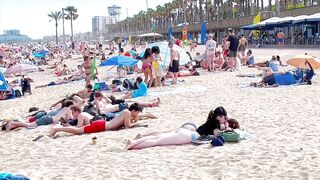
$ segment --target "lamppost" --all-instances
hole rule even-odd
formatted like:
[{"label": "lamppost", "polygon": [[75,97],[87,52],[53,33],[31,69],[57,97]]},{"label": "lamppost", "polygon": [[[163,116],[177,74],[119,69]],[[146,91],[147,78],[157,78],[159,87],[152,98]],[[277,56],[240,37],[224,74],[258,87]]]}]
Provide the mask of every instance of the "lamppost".
[{"label": "lamppost", "polygon": [[63,33],[63,43],[65,43],[65,33],[64,20],[65,16],[64,11],[66,9],[62,8],[62,19]]}]

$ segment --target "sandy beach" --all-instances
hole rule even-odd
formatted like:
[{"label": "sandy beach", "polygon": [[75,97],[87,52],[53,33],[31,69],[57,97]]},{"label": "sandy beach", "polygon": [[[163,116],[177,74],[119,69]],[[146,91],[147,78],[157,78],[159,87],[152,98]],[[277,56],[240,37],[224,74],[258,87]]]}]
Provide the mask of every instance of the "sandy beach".
[{"label": "sandy beach", "polygon": [[[173,86],[149,89],[150,95],[140,99],[148,101],[160,96],[162,102],[158,108],[146,108],[145,111],[153,113],[158,119],[143,121],[149,126],[137,128],[77,136],[71,136],[61,133],[62,137],[54,139],[45,136],[35,143],[31,140],[40,135],[47,135],[52,126],[44,126],[33,129],[22,129],[8,133],[0,131],[0,171],[22,174],[34,179],[165,179],[294,179],[318,179],[320,171],[320,130],[319,116],[320,102],[320,79],[317,70],[311,86],[304,85],[296,86],[283,86],[275,88],[259,88],[245,87],[251,82],[257,82],[262,78],[240,78],[235,75],[242,74],[257,74],[261,72],[253,68],[242,67],[241,71],[231,72],[204,72],[199,76],[181,78],[186,80]],[[137,133],[143,133],[169,130],[179,127],[186,122],[195,122],[198,126],[204,123],[210,110],[222,105],[231,116],[237,119],[241,127],[255,137],[235,144],[228,143],[221,147],[213,147],[208,144],[197,146],[191,144],[180,146],[157,147],[131,151],[124,150],[127,140],[135,137]],[[0,118],[10,118],[19,117],[28,114],[28,109],[34,106],[47,110],[51,104],[67,95],[83,89],[85,81],[81,81],[63,85],[34,89],[32,95],[17,99],[0,102]],[[284,61],[296,54],[308,53],[320,57],[320,50],[292,49],[252,49],[257,61],[269,60],[272,55],[280,55]],[[35,80],[31,87],[47,83],[58,78],[47,72],[39,72],[28,75]],[[75,58],[65,62],[70,66],[74,67],[84,60]],[[99,67],[99,78],[107,75],[107,67]],[[97,145],[91,145],[93,136],[97,137]],[[198,47],[196,51],[202,52],[204,47]]]}]

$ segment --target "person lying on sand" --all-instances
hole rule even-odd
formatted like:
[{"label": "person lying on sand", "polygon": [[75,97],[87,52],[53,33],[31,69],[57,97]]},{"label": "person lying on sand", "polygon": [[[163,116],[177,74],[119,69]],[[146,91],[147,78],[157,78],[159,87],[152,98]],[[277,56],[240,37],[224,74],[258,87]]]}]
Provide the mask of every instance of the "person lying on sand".
[{"label": "person lying on sand", "polygon": [[208,115],[207,120],[206,122],[197,129],[197,132],[201,135],[213,135],[217,136],[218,135],[223,131],[229,129],[229,124],[227,120],[227,113],[226,111],[222,106],[218,107],[214,110],[211,110]]},{"label": "person lying on sand", "polygon": [[[139,106],[144,107],[155,107],[159,106],[160,101],[160,97],[155,99],[151,102],[146,102],[134,101],[130,102],[129,100],[123,100],[123,102],[113,104],[109,97],[108,100],[103,100],[108,97],[104,97],[101,92],[96,92],[95,95],[95,99],[92,105],[101,113],[104,114],[108,113],[119,112],[125,109],[128,109],[133,103],[137,103]],[[108,102],[109,101],[111,102]]]},{"label": "person lying on sand", "polygon": [[306,61],[306,64],[311,68],[306,70],[305,71],[304,73],[302,69],[296,69],[295,71],[279,72],[273,72],[269,69],[263,78],[261,82],[255,83],[251,83],[250,86],[259,87],[264,87],[268,86],[275,87],[279,85],[290,85],[300,83],[305,83],[309,85],[313,84],[312,83],[312,79],[314,75],[314,71],[310,63]]},{"label": "person lying on sand", "polygon": [[104,120],[98,120],[94,121],[90,124],[80,128],[76,127],[53,127],[50,132],[50,137],[54,137],[57,132],[63,132],[72,133],[77,135],[84,134],[94,133],[113,130],[116,130],[122,127],[129,128],[131,128],[137,125],[138,115],[142,112],[143,108],[141,107],[136,103],[133,103],[129,108],[129,110],[124,110],[116,117],[111,120],[111,121],[107,122]]},{"label": "person lying on sand", "polygon": [[66,126],[67,125],[74,125],[79,128],[90,124],[94,117],[95,116],[93,116],[86,112],[82,112],[81,108],[80,107],[76,105],[71,105],[69,109],[70,110],[72,115],[72,119],[69,119],[69,120],[62,123],[62,124]]},{"label": "person lying on sand", "polygon": [[87,84],[85,89],[80,91],[76,93],[76,95],[83,99],[87,99],[90,98],[91,94],[92,96],[93,90],[93,86],[91,84]]},{"label": "person lying on sand", "polygon": [[59,112],[59,113],[54,116],[47,116],[47,115],[35,120],[34,122],[25,122],[11,121],[7,122],[4,129],[7,131],[9,131],[13,129],[21,127],[30,128],[35,128],[39,126],[47,125],[55,123],[57,123],[62,120],[65,121],[66,121],[73,118],[72,117],[71,112],[70,112],[68,107],[63,107]]},{"label": "person lying on sand", "polygon": [[181,126],[181,127],[174,130],[163,132],[155,132],[144,135],[138,134],[135,139],[131,140],[129,140],[127,145],[125,149],[129,150],[146,148],[158,146],[177,145],[179,145],[188,144],[195,140],[200,136],[197,132],[196,130],[197,128],[195,124],[191,123],[186,123]]},{"label": "person lying on sand", "polygon": [[41,88],[49,86],[59,85],[68,83],[69,81],[68,82],[67,78],[62,78],[64,79],[59,79],[55,81],[53,81],[49,83],[44,85],[40,85],[35,87],[37,90],[37,88]]}]

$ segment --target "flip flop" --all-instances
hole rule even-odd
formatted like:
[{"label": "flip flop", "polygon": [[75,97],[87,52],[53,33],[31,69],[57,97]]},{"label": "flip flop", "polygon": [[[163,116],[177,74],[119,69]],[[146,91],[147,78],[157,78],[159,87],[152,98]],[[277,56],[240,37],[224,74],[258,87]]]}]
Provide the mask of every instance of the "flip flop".
[{"label": "flip flop", "polygon": [[31,141],[35,141],[33,142],[37,141],[43,137],[44,137],[44,135],[40,135],[38,136]]}]

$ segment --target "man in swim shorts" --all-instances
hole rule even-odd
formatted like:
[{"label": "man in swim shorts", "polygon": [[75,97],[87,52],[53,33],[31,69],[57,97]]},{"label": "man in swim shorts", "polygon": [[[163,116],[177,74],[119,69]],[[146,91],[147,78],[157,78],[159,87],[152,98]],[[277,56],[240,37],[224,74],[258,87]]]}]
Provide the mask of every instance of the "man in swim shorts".
[{"label": "man in swim shorts", "polygon": [[54,137],[57,132],[64,132],[71,133],[79,135],[80,134],[85,134],[101,132],[106,131],[114,130],[118,129],[122,127],[129,128],[133,127],[137,121],[139,113],[141,113],[143,109],[136,103],[135,103],[130,106],[128,110],[124,110],[116,117],[111,120],[111,121],[107,122],[104,120],[97,120],[93,122],[89,125],[87,125],[83,127],[77,128],[79,127],[61,127],[57,128],[53,127],[50,132],[50,137]]}]

